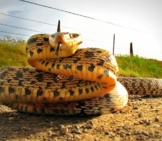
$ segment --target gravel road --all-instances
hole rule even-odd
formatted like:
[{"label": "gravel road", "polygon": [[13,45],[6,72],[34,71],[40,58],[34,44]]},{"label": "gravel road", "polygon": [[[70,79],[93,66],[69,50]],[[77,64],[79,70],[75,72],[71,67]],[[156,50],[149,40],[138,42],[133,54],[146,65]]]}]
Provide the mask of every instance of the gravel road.
[{"label": "gravel road", "polygon": [[35,115],[20,113],[5,106],[0,105],[0,141],[52,141],[104,141],[112,140],[113,141],[123,141],[145,140],[149,141],[149,140],[153,141],[157,140],[162,141],[162,98],[144,98],[146,99],[136,98],[138,99],[129,100],[128,106],[125,107],[122,111],[115,113],[98,116],[70,116],[72,117],[45,116]]}]

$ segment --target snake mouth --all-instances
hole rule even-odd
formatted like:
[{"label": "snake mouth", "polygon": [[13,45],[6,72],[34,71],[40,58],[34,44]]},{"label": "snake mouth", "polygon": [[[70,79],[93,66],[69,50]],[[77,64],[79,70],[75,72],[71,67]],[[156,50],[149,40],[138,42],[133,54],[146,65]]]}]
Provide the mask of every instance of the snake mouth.
[{"label": "snake mouth", "polygon": [[76,44],[79,45],[83,42],[81,41]]}]

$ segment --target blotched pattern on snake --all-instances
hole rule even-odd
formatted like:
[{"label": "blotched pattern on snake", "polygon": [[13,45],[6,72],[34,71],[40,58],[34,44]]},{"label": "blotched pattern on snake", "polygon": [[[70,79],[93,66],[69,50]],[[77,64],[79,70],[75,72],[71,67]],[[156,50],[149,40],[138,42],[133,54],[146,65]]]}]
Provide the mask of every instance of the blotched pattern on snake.
[{"label": "blotched pattern on snake", "polygon": [[78,49],[79,44],[83,42],[82,41],[79,34],[62,32],[58,32],[52,35],[44,34],[39,34],[31,36],[28,40],[26,49],[28,61],[34,68],[28,68],[4,67],[0,68],[0,103],[11,107],[19,111],[24,112],[39,114],[68,115],[90,115],[106,113],[122,109],[128,103],[128,93],[131,94],[162,95],[162,80],[153,78],[118,77],[118,67],[114,56],[108,51],[98,48],[88,48]]}]

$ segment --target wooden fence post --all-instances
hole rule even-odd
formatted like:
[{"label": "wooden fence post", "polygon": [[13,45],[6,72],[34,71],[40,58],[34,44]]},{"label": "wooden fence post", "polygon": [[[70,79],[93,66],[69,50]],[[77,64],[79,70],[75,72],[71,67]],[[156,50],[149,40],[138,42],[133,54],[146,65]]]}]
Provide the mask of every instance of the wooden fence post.
[{"label": "wooden fence post", "polygon": [[115,43],[115,35],[114,33],[113,40],[113,55],[114,55]]},{"label": "wooden fence post", "polygon": [[131,41],[130,46],[130,56],[133,56],[133,45]]},{"label": "wooden fence post", "polygon": [[60,19],[58,22],[57,28],[57,32],[61,32],[60,25]]}]

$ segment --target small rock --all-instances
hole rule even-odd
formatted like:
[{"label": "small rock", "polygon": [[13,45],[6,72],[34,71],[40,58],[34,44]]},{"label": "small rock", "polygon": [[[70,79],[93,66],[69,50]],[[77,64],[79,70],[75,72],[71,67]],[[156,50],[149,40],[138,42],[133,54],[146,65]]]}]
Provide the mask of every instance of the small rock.
[{"label": "small rock", "polygon": [[149,105],[151,106],[149,107],[153,109],[155,107],[153,105]]},{"label": "small rock", "polygon": [[74,125],[75,129],[80,129],[80,128],[77,124],[75,127]]},{"label": "small rock", "polygon": [[130,132],[128,132],[125,134],[130,136],[132,133]]},{"label": "small rock", "polygon": [[105,135],[109,135],[109,132],[107,131],[105,131]]},{"label": "small rock", "polygon": [[142,117],[142,113],[140,113],[139,112],[138,117]]},{"label": "small rock", "polygon": [[151,123],[152,122],[148,119],[145,119],[144,121],[146,125],[150,125]]},{"label": "small rock", "polygon": [[53,122],[51,120],[50,125],[53,125]]},{"label": "small rock", "polygon": [[139,108],[136,106],[132,109],[136,109],[135,110]]},{"label": "small rock", "polygon": [[152,122],[148,119],[144,119],[142,120],[141,121],[140,119],[139,124],[143,124],[150,125],[151,123]]},{"label": "small rock", "polygon": [[50,129],[48,132],[49,137],[50,136],[52,135],[52,131]]},{"label": "small rock", "polygon": [[64,141],[73,141],[74,140],[74,136],[72,134],[68,134],[66,137],[66,140]]},{"label": "small rock", "polygon": [[143,124],[144,122],[145,121],[141,120],[140,119],[139,124]]},{"label": "small rock", "polygon": [[24,131],[30,131],[32,129],[28,127],[23,126],[25,127],[20,128]]},{"label": "small rock", "polygon": [[157,117],[155,117],[155,122],[159,122],[159,118]]},{"label": "small rock", "polygon": [[94,128],[93,127],[93,122],[92,121],[88,121],[85,126],[85,128],[90,129]]},{"label": "small rock", "polygon": [[59,131],[60,135],[67,135],[69,131],[68,132],[68,128],[63,125],[62,124]]},{"label": "small rock", "polygon": [[8,120],[14,120],[14,117],[9,117]]},{"label": "small rock", "polygon": [[81,138],[79,135],[75,135],[74,137],[76,140],[80,140]]},{"label": "small rock", "polygon": [[19,116],[19,113],[15,112],[11,113],[10,115],[15,117]]},{"label": "small rock", "polygon": [[157,125],[156,123],[153,127],[158,128],[162,126],[158,124]]},{"label": "small rock", "polygon": [[82,132],[78,129],[73,129],[72,128],[71,133],[82,134]]},{"label": "small rock", "polygon": [[100,141],[100,139],[96,137],[95,139],[94,137],[94,141]]},{"label": "small rock", "polygon": [[149,136],[149,132],[145,131],[142,131],[142,135],[143,133],[144,135]]},{"label": "small rock", "polygon": [[140,131],[139,130],[135,130],[133,134],[136,135],[140,134]]},{"label": "small rock", "polygon": [[82,133],[79,126],[77,125],[75,126],[73,126],[71,130],[71,133],[82,134]]},{"label": "small rock", "polygon": [[139,122],[134,122],[134,125],[139,125]]}]

